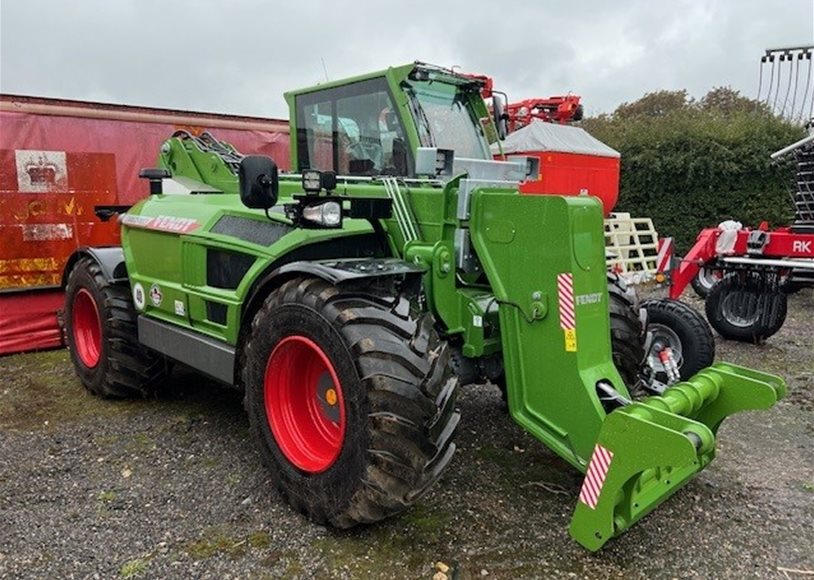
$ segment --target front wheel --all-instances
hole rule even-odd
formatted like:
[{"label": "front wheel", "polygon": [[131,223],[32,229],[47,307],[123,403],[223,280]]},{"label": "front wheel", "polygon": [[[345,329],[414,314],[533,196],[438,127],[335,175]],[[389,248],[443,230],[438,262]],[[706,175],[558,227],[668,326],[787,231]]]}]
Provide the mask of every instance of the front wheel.
[{"label": "front wheel", "polygon": [[701,370],[709,366],[714,362],[715,352],[714,338],[708,324],[696,310],[682,302],[670,299],[654,299],[643,302],[643,307],[647,310],[648,318],[647,330],[652,336],[651,345],[647,357],[647,362],[660,381],[666,379],[666,372],[658,356],[658,352],[665,347],[671,347],[681,380],[687,380]]},{"label": "front wheel", "polygon": [[255,317],[246,346],[243,376],[251,430],[276,487],[292,506],[317,523],[343,528],[374,522],[410,507],[440,475],[456,450],[452,438],[460,416],[455,407],[458,380],[450,374],[448,346],[435,333],[431,314],[414,312],[408,299],[395,292],[340,288],[318,279],[298,278],[287,282],[269,296]]}]

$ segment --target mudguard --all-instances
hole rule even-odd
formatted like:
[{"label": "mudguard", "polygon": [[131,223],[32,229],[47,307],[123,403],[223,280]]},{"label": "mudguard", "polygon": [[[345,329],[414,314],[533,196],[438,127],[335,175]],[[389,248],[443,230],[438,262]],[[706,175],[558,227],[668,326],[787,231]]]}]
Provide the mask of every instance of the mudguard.
[{"label": "mudguard", "polygon": [[119,245],[114,247],[82,247],[75,251],[69,258],[63,271],[61,283],[62,289],[66,286],[69,274],[78,260],[84,257],[89,257],[95,261],[100,267],[105,278],[110,283],[118,284],[128,282],[128,276],[122,248]]},{"label": "mudguard", "polygon": [[304,274],[320,278],[332,284],[338,285],[350,281],[356,281],[368,278],[391,276],[421,276],[425,271],[424,267],[396,258],[357,258],[353,259],[326,260],[316,261],[298,261],[287,264],[271,272],[270,280],[282,276],[289,276],[293,273]]}]

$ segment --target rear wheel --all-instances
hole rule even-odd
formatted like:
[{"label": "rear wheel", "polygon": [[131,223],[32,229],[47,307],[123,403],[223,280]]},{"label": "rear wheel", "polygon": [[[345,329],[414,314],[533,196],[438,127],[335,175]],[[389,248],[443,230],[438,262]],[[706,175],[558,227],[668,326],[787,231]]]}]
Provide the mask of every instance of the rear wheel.
[{"label": "rear wheel", "polygon": [[153,392],[157,384],[166,373],[166,365],[163,358],[149,351],[138,342],[136,322],[136,314],[128,287],[107,282],[99,266],[92,258],[80,258],[70,273],[66,289],[66,321],[67,339],[72,361],[76,372],[86,388],[95,395],[105,397],[143,397]]},{"label": "rear wheel", "polygon": [[702,298],[706,298],[712,288],[717,282],[721,280],[722,276],[721,272],[708,267],[701,267],[697,275],[691,282],[691,286],[697,295]]},{"label": "rear wheel", "polygon": [[705,309],[707,318],[714,329],[724,338],[745,342],[760,342],[775,334],[783,325],[787,312],[787,296],[783,291],[763,282],[759,274],[747,273],[731,273],[712,289],[705,302]]},{"label": "rear wheel", "polygon": [[648,324],[647,331],[652,334],[652,341],[647,357],[648,364],[655,373],[658,380],[665,381],[667,377],[665,369],[658,357],[658,352],[666,346],[671,349],[682,380],[687,380],[699,371],[709,366],[714,362],[715,352],[714,338],[708,324],[696,310],[682,302],[670,299],[646,300],[642,305],[648,312]]},{"label": "rear wheel", "polygon": [[448,346],[435,333],[431,314],[414,312],[407,297],[375,290],[340,288],[318,279],[298,278],[287,282],[269,296],[253,321],[246,347],[243,376],[251,430],[276,487],[292,506],[316,522],[342,528],[377,521],[411,506],[441,474],[454,453],[453,434],[460,418],[455,406],[457,379],[450,374]]}]

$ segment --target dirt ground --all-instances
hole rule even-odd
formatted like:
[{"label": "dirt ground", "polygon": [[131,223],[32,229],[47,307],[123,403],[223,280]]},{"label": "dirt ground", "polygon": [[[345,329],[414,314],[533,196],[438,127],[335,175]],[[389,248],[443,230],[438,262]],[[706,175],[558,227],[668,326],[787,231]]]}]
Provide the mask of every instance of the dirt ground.
[{"label": "dirt ground", "polygon": [[492,385],[462,388],[458,452],[442,480],[409,512],[374,526],[339,533],[311,524],[288,508],[272,488],[249,440],[240,396],[189,373],[177,371],[158,400],[104,401],[89,396],[75,377],[66,351],[0,357],[0,577],[83,578],[432,578],[437,560],[450,565],[450,578],[812,578],[814,558],[814,293],[793,295],[785,328],[760,347],[718,340],[718,358],[783,375],[791,388],[788,397],[769,412],[744,413],[729,420],[720,431],[717,461],[651,515],[595,555],[585,551],[568,537],[567,529],[581,483],[579,474],[512,423]]}]

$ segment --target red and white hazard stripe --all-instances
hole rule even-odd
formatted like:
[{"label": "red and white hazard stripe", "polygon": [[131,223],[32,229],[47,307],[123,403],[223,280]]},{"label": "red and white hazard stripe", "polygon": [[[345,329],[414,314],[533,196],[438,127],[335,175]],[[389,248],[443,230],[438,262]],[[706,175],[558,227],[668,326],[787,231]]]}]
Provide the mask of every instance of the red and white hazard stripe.
[{"label": "red and white hazard stripe", "polygon": [[606,476],[612,460],[613,453],[601,445],[597,444],[592,455],[579,497],[579,500],[592,509],[595,509],[605,481]]},{"label": "red and white hazard stripe", "polygon": [[673,238],[662,238],[658,240],[658,248],[656,260],[656,271],[664,273],[669,272],[671,268],[671,263],[673,251]]},{"label": "red and white hazard stripe", "polygon": [[559,302],[560,324],[561,328],[565,330],[575,329],[575,313],[573,283],[573,275],[570,273],[557,274],[558,296]]}]

